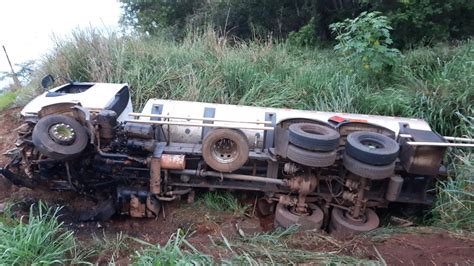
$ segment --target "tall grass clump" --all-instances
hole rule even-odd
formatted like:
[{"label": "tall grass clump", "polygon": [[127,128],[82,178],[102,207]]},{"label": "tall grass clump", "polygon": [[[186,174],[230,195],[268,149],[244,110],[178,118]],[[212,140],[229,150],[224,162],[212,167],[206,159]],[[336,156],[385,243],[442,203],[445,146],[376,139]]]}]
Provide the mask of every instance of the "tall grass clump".
[{"label": "tall grass clump", "polygon": [[449,177],[447,180],[438,182],[438,197],[433,212],[434,223],[439,226],[454,229],[463,229],[471,231],[474,231],[474,154],[458,153],[455,157],[454,163],[456,177]]},{"label": "tall grass clump", "polygon": [[0,260],[2,264],[9,265],[28,265],[41,264],[45,265],[54,264],[64,264],[79,263],[87,254],[79,251],[73,232],[62,228],[63,223],[58,221],[58,217],[60,208],[53,209],[40,204],[38,206],[32,205],[28,217],[22,217],[21,221],[13,220],[8,220],[0,222]]},{"label": "tall grass clump", "polygon": [[221,192],[208,192],[204,194],[202,200],[205,206],[211,209],[219,211],[231,212],[235,214],[240,215],[244,214],[247,208],[247,207],[242,205],[236,197],[231,193],[227,191],[223,191]]},{"label": "tall grass clump", "polygon": [[432,48],[421,48],[405,52],[402,60],[397,65],[393,65],[390,74],[375,78],[360,75],[334,51],[328,49],[296,48],[287,43],[276,44],[270,41],[235,42],[231,45],[212,31],[205,31],[200,35],[192,35],[179,42],[155,36],[131,37],[91,29],[75,31],[70,38],[56,40],[56,49],[45,57],[39,73],[43,74],[50,73],[76,80],[102,82],[128,82],[131,87],[135,109],[140,109],[149,98],[156,98],[275,107],[328,111],[416,117],[424,118],[441,134],[467,135],[459,124],[463,117],[472,116],[474,96],[474,66],[473,61],[474,45],[471,40],[456,46],[442,45]]}]

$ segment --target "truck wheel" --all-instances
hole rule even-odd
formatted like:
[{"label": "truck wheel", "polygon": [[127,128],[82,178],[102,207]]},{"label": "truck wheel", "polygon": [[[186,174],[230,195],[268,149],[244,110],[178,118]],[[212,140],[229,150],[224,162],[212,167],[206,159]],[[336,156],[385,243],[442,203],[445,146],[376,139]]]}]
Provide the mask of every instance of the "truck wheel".
[{"label": "truck wheel", "polygon": [[43,154],[52,159],[63,160],[72,158],[80,154],[86,147],[88,143],[88,135],[84,127],[77,121],[73,118],[65,115],[49,115],[40,119],[33,129],[32,138],[33,143],[38,150]]},{"label": "truck wheel", "polygon": [[275,215],[275,225],[279,227],[285,228],[289,228],[293,225],[300,225],[300,229],[305,230],[319,229],[322,227],[324,219],[324,214],[320,207],[314,204],[308,204],[308,206],[311,211],[310,215],[302,215],[295,213],[290,210],[291,207],[278,203],[276,208]]},{"label": "truck wheel", "polygon": [[327,152],[319,152],[309,151],[305,149],[299,148],[295,146],[290,144],[288,146],[287,157],[293,161],[300,164],[313,167],[327,167],[331,165],[335,162],[337,154],[336,150]]},{"label": "truck wheel", "polygon": [[373,165],[390,165],[396,160],[399,150],[399,146],[397,142],[386,136],[378,133],[361,131],[359,132],[355,132],[348,135],[345,150],[348,155],[361,162]]},{"label": "truck wheel", "polygon": [[215,170],[221,172],[231,172],[236,170],[243,166],[248,159],[249,153],[249,147],[247,139],[244,134],[232,129],[216,129],[207,134],[203,141],[202,150],[202,155],[206,163]]},{"label": "truck wheel", "polygon": [[330,221],[329,228],[330,233],[343,234],[341,235],[358,233],[370,231],[377,228],[380,222],[378,216],[373,209],[366,209],[364,214],[360,220],[355,220],[347,216],[347,211],[337,208],[333,208]]},{"label": "truck wheel", "polygon": [[344,153],[343,158],[343,163],[346,169],[352,173],[357,175],[363,177],[374,180],[379,180],[387,178],[393,175],[395,168],[395,161],[388,165],[377,166],[368,164],[358,161],[350,156],[346,153]]},{"label": "truck wheel", "polygon": [[296,123],[289,126],[289,142],[298,147],[310,150],[317,151],[330,151],[335,150],[338,146],[340,137],[339,133],[335,130],[321,125],[308,123]]}]

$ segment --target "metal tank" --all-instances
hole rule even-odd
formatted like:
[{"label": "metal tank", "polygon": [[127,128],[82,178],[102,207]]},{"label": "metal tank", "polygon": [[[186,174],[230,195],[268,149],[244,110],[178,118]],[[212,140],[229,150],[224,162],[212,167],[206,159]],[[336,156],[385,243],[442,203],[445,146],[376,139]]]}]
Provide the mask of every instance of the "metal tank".
[{"label": "metal tank", "polygon": [[273,130],[273,126],[287,120],[294,119],[309,119],[327,123],[330,118],[336,116],[351,120],[362,121],[384,127],[393,131],[397,137],[400,131],[400,124],[407,124],[410,128],[419,130],[432,131],[427,122],[421,119],[384,116],[355,114],[331,112],[308,111],[289,109],[271,108],[235,105],[156,99],[150,99],[144,107],[141,113],[131,113],[128,121],[140,122],[145,123],[154,121],[158,124],[162,124],[166,135],[170,135],[170,142],[187,143],[200,143],[205,135],[214,127],[222,127],[239,128],[245,133],[249,141],[250,148],[262,148],[264,132]]}]

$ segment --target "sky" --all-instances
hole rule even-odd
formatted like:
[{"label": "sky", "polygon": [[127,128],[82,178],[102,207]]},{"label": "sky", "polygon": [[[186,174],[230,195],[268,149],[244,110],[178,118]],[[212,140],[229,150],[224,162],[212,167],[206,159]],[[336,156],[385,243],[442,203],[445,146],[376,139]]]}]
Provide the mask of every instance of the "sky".
[{"label": "sky", "polygon": [[[53,36],[66,37],[76,28],[96,27],[101,28],[114,29],[118,28],[118,22],[121,14],[120,3],[116,0],[1,0],[0,3],[0,72],[9,71],[9,66],[3,50],[1,47],[3,44],[6,48],[12,64],[16,64],[32,60],[36,60],[40,59],[42,55],[53,49]],[[0,81],[0,88],[13,81]]]}]

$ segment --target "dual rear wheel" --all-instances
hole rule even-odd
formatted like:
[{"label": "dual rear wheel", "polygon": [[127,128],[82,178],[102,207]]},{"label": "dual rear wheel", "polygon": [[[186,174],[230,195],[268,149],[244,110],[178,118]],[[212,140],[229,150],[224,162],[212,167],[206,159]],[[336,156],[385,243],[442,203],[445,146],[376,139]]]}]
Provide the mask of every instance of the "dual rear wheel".
[{"label": "dual rear wheel", "polygon": [[[364,213],[355,219],[345,210],[334,207],[331,212],[330,222],[328,227],[329,232],[341,235],[358,233],[370,231],[377,228],[380,222],[377,214],[371,209],[366,209]],[[324,212],[320,207],[314,204],[308,204],[308,213],[298,213],[294,207],[290,206],[286,206],[281,203],[278,203],[275,212],[275,226],[284,228],[288,228],[294,225],[299,225],[301,230],[318,230],[322,228],[324,224]]]}]

